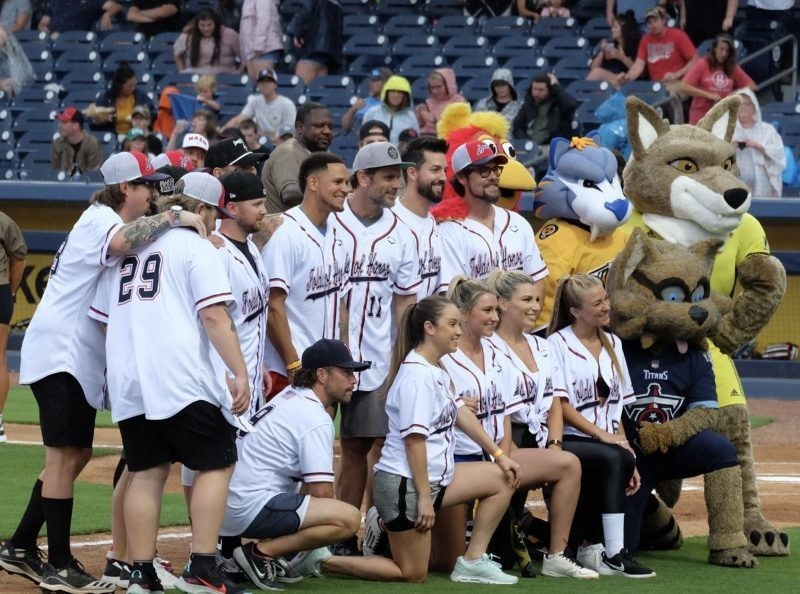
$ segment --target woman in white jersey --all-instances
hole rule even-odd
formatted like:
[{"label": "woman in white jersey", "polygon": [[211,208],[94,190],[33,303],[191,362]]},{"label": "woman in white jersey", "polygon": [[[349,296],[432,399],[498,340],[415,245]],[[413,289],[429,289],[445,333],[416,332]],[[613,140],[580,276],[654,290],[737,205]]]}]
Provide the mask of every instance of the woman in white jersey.
[{"label": "woman in white jersey", "polygon": [[564,450],[574,453],[581,461],[583,476],[576,520],[573,526],[572,538],[581,543],[577,557],[579,564],[595,570],[602,575],[619,575],[636,578],[655,577],[654,572],[635,561],[624,547],[624,515],[625,497],[638,491],[640,481],[635,466],[635,456],[626,439],[620,420],[624,405],[633,400],[633,394],[619,337],[602,330],[610,323],[610,302],[601,280],[591,275],[579,274],[560,278],[555,292],[553,314],[548,331],[548,339],[558,370],[553,376],[554,395],[561,399],[564,427]]},{"label": "woman in white jersey", "polygon": [[544,286],[522,271],[497,271],[490,274],[487,283],[498,301],[499,322],[488,342],[506,356],[509,362],[509,389],[514,391],[513,400],[522,404],[512,408],[506,418],[506,429],[513,439],[511,458],[519,463],[522,469],[520,477],[521,488],[515,497],[514,511],[519,514],[524,507],[528,489],[547,483],[551,488],[549,508],[549,552],[543,559],[542,574],[551,577],[571,577],[581,579],[595,579],[600,576],[595,571],[581,567],[563,555],[568,539],[578,499],[581,479],[580,461],[572,454],[562,451],[563,424],[560,401],[553,398],[552,374],[558,372],[548,342],[531,334],[542,308]]},{"label": "woman in white jersey", "polygon": [[[375,467],[374,492],[375,505],[386,527],[393,556],[406,581],[420,582],[426,580],[431,547],[431,531],[437,510],[475,499],[479,500],[471,542],[463,556],[458,558],[450,577],[452,581],[494,584],[514,584],[518,578],[505,574],[485,552],[494,529],[503,515],[518,481],[517,476],[519,468],[489,436],[471,411],[455,393],[451,380],[440,364],[440,358],[456,350],[461,332],[459,311],[449,300],[440,296],[426,298],[406,309],[400,321],[388,379],[390,385],[386,405],[389,422],[389,431],[379,460]],[[474,462],[454,465],[455,424],[494,457],[494,462]]]}]

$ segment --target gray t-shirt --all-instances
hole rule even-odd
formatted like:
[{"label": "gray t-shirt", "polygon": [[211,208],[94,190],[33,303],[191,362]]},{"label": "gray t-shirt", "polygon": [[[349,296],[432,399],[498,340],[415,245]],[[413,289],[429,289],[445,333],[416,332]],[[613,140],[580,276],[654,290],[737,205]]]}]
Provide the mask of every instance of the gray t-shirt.
[{"label": "gray t-shirt", "polygon": [[296,116],[296,107],[293,102],[286,97],[279,95],[272,101],[268,102],[261,93],[249,96],[242,113],[255,121],[260,133],[273,137],[277,135],[278,130],[285,125],[294,129]]},{"label": "gray t-shirt", "polygon": [[21,13],[27,13],[27,19],[23,28],[28,29],[31,25],[32,8],[30,0],[5,0],[0,9],[0,26],[9,32],[17,20]]}]

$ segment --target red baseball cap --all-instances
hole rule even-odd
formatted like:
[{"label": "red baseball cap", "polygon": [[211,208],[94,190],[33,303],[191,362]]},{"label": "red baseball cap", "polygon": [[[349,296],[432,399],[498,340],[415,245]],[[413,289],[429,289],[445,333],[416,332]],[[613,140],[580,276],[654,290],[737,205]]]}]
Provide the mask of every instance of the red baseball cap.
[{"label": "red baseball cap", "polygon": [[451,159],[453,170],[457,173],[462,171],[470,166],[477,165],[479,166],[494,162],[498,164],[504,164],[508,162],[508,157],[497,153],[497,149],[486,142],[480,141],[470,141],[459,146],[454,152]]},{"label": "red baseball cap", "polygon": [[168,178],[168,175],[157,172],[144,154],[136,151],[115,153],[105,161],[100,169],[102,175],[106,185],[111,185],[133,181],[155,182]]},{"label": "red baseball cap", "polygon": [[77,107],[71,106],[64,109],[57,117],[58,120],[62,122],[75,122],[83,124],[86,121],[83,114]]}]

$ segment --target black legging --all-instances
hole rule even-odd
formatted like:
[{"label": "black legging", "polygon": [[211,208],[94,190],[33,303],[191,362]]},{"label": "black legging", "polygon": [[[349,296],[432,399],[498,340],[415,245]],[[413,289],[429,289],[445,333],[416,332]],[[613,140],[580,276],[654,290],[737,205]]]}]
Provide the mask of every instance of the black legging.
[{"label": "black legging", "polygon": [[585,540],[592,543],[603,542],[602,514],[625,513],[625,491],[635,467],[635,458],[629,451],[619,446],[608,444],[586,437],[565,435],[563,449],[576,455],[580,460],[582,471],[581,490],[577,508],[570,535],[570,545],[577,546]]}]

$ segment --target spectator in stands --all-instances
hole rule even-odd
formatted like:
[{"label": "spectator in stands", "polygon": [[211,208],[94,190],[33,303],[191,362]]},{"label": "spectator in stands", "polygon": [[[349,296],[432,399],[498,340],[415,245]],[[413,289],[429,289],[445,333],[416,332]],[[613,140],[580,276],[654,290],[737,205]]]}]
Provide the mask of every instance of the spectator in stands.
[{"label": "spectator in stands", "polygon": [[646,70],[650,79],[664,83],[671,93],[676,93],[680,88],[680,81],[698,59],[694,45],[683,30],[667,26],[666,17],[663,9],[658,6],[647,11],[645,19],[648,31],[641,39],[634,64],[627,71],[617,75],[620,83],[635,80]]},{"label": "spectator in stands", "polygon": [[278,0],[244,0],[242,6],[240,27],[241,51],[242,58],[245,62],[248,74],[251,79],[256,78],[259,72],[265,69],[273,69],[280,63],[283,53],[283,33],[278,8]]},{"label": "spectator in stands", "polygon": [[464,4],[464,10],[467,14],[477,18],[488,18],[496,16],[507,16],[511,14],[513,0],[460,0],[459,3]]},{"label": "spectator in stands", "polygon": [[616,16],[611,25],[611,39],[601,41],[598,51],[590,63],[590,71],[585,80],[598,81],[605,81],[617,89],[621,86],[618,75],[629,70],[634,64],[641,38],[640,29],[632,10],[624,14]]},{"label": "spectator in stands", "polygon": [[381,93],[384,83],[393,74],[391,70],[385,67],[374,68],[370,73],[368,93],[370,94],[365,98],[358,98],[354,104],[346,111],[342,118],[342,130],[344,134],[349,133],[355,123],[357,126],[363,119],[364,113],[373,107],[381,104]]},{"label": "spectator in stands", "polygon": [[[37,27],[39,31],[52,32],[56,38],[58,33],[65,31],[82,30],[91,30],[96,27],[102,31],[110,31],[113,27],[113,21],[115,16],[122,11],[122,4],[111,0],[85,0],[78,2],[58,2],[58,0],[47,0],[42,8],[42,14]],[[53,5],[57,1],[57,10],[53,10]]]},{"label": "spectator in stands", "polygon": [[446,106],[454,102],[467,102],[458,92],[455,72],[450,68],[437,68],[428,75],[427,83],[429,94],[425,101],[416,106],[415,111],[419,124],[419,132],[423,134],[436,134],[436,125],[441,114]]},{"label": "spectator in stands", "polygon": [[738,6],[738,0],[680,0],[680,28],[684,30],[697,47],[705,40],[714,38],[718,34],[732,31],[734,20]]},{"label": "spectator in stands", "polygon": [[498,68],[493,73],[490,82],[489,88],[491,95],[477,101],[473,107],[473,111],[492,111],[497,112],[504,116],[509,122],[513,122],[524,102],[518,99],[511,70],[504,68]]},{"label": "spectator in stands", "polygon": [[180,72],[195,72],[203,74],[236,73],[241,71],[240,37],[236,31],[222,25],[220,17],[213,9],[208,8],[200,11],[197,15],[189,24],[188,29],[179,35],[173,47],[173,51],[175,62]]},{"label": "spectator in stands", "polygon": [[66,172],[70,175],[97,170],[105,159],[102,147],[97,139],[93,136],[84,132],[83,128],[85,121],[83,113],[73,105],[64,109],[57,117],[59,124],[59,136],[53,140],[51,151],[51,165],[53,169]]},{"label": "spectator in stands", "polygon": [[[397,148],[400,153],[403,153],[411,142],[420,137],[420,133],[413,128],[409,128],[400,132],[398,141]],[[425,135],[428,136],[435,136],[433,135]]]},{"label": "spectator in stands", "polygon": [[211,146],[206,156],[205,165],[213,176],[219,178],[234,171],[244,171],[255,175],[257,165],[267,158],[267,153],[258,153],[250,151],[243,138],[228,138]]},{"label": "spectator in stands", "polygon": [[240,22],[242,18],[242,12],[243,0],[218,0],[217,5],[217,12],[221,17],[222,24],[229,28],[238,31],[240,26]]},{"label": "spectator in stands", "polygon": [[189,133],[184,138],[181,144],[181,152],[189,158],[192,165],[195,169],[202,169],[205,165],[205,158],[209,149],[209,142],[203,135],[195,133]]},{"label": "spectator in stands", "polygon": [[199,77],[195,84],[195,90],[197,94],[196,100],[207,109],[215,114],[219,113],[221,106],[217,98],[217,84],[214,75],[205,74]]},{"label": "spectator in stands", "polygon": [[306,102],[299,107],[296,117],[294,138],[282,143],[272,153],[263,168],[262,177],[267,193],[267,211],[271,214],[280,213],[300,203],[304,194],[300,189],[298,178],[301,163],[312,152],[327,151],[333,137],[333,124],[330,112],[326,106],[315,102]]},{"label": "spectator in stands", "polygon": [[153,127],[156,132],[162,134],[165,138],[170,139],[174,130],[175,122],[172,110],[172,105],[169,96],[172,94],[179,94],[181,89],[170,83],[163,87],[159,96],[157,115]]},{"label": "spectator in stands", "polygon": [[97,106],[108,108],[94,115],[92,121],[95,130],[112,130],[119,135],[125,135],[131,127],[130,119],[135,105],[147,105],[152,112],[152,103],[146,94],[137,88],[137,75],[129,65],[123,61],[114,73],[108,90],[97,102]]},{"label": "spectator in stands", "polygon": [[656,0],[606,0],[606,19],[610,27],[615,19],[615,15],[624,14],[630,10],[634,12],[636,23],[645,23],[646,13],[658,3]]},{"label": "spectator in stands", "polygon": [[790,24],[792,19],[791,11],[795,3],[793,0],[747,0],[746,13],[745,12],[746,22],[761,21],[775,21],[791,28]]},{"label": "spectator in stands", "polygon": [[[246,118],[239,123],[238,128],[240,135],[245,141],[249,150],[255,153],[262,151],[262,148],[256,123],[252,119]],[[290,131],[293,136],[293,129]]]},{"label": "spectator in stands", "polygon": [[541,0],[540,5],[540,18],[568,18],[572,15],[570,9],[564,5],[564,0]]},{"label": "spectator in stands", "polygon": [[156,135],[152,133],[151,126],[151,118],[149,108],[145,105],[140,105],[135,107],[131,117],[131,123],[133,128],[139,128],[145,132],[147,140],[147,149],[141,152],[157,155],[163,152],[163,144],[160,138]]},{"label": "spectator in stands", "polygon": [[218,125],[216,117],[213,113],[207,110],[199,110],[194,113],[191,123],[184,120],[180,120],[176,123],[172,135],[168,144],[167,150],[171,150],[178,146],[181,146],[185,138],[190,135],[199,135],[206,139],[208,143],[214,142],[218,136]]},{"label": "spectator in stands", "polygon": [[278,132],[278,143],[276,144],[281,144],[293,138],[294,134],[294,129],[289,126],[282,126]]},{"label": "spectator in stands", "polygon": [[30,28],[31,24],[32,7],[29,0],[0,0],[0,27],[4,29],[8,32],[14,33],[21,30]]},{"label": "spectator in stands", "polygon": [[539,8],[539,4],[537,0],[516,0],[516,10],[518,15],[536,22],[541,16],[538,9]]},{"label": "spectator in stands", "polygon": [[337,0],[303,0],[302,8],[296,13],[287,27],[287,32],[292,36],[294,46],[298,51],[299,58],[295,72],[306,85],[319,76],[338,71],[342,61],[343,31],[343,14],[341,6]]},{"label": "spectator in stands", "polygon": [[751,189],[753,196],[760,197],[782,197],[782,173],[786,163],[783,141],[774,126],[762,120],[759,102],[751,89],[738,89],[737,93],[742,96],[742,103],[738,113],[738,118],[732,141],[736,147],[736,159],[740,177]]},{"label": "spectator in stands", "polygon": [[164,31],[178,31],[180,23],[179,15],[180,7],[180,0],[132,0],[127,13],[127,21],[138,24],[138,31],[149,37]]},{"label": "spectator in stands", "polygon": [[572,136],[572,122],[576,107],[576,102],[560,85],[557,78],[551,73],[537,75],[532,81],[530,91],[525,98],[523,105],[513,122],[513,132],[515,138],[529,138],[546,151],[551,139],[557,136],[568,137]]},{"label": "spectator in stands", "polygon": [[692,96],[692,100],[689,115],[689,124],[696,124],[716,102],[740,88],[748,88],[755,91],[757,84],[737,65],[736,54],[733,38],[726,34],[720,34],[715,39],[708,54],[697,61],[682,80],[682,90]]},{"label": "spectator in stands", "polygon": [[392,75],[384,84],[381,94],[381,103],[365,112],[364,121],[377,120],[384,122],[390,129],[390,142],[396,145],[399,140],[399,133],[409,127],[419,131],[419,124],[413,108],[410,82],[405,78],[398,75]]},{"label": "spectator in stands", "polygon": [[370,120],[365,122],[360,128],[359,133],[359,141],[358,148],[360,149],[369,144],[376,142],[389,142],[390,130],[388,126],[383,122],[376,120]]},{"label": "spectator in stands", "polygon": [[148,159],[152,159],[155,155],[148,151],[147,140],[147,136],[145,131],[139,128],[131,128],[124,138],[122,145],[122,152],[140,152],[147,155]]},{"label": "spectator in stands", "polygon": [[0,27],[0,91],[4,91],[12,96],[20,92],[22,88],[34,82],[35,78],[35,73],[22,47],[13,34],[8,33]]},{"label": "spectator in stands", "polygon": [[264,69],[258,74],[257,83],[258,94],[249,96],[246,104],[240,113],[227,122],[224,127],[238,127],[240,123],[246,119],[253,119],[258,126],[259,133],[266,135],[273,143],[277,144],[279,129],[284,126],[292,126],[295,122],[297,110],[293,102],[286,97],[278,94],[278,76],[273,69]]}]

